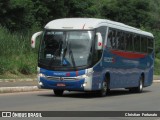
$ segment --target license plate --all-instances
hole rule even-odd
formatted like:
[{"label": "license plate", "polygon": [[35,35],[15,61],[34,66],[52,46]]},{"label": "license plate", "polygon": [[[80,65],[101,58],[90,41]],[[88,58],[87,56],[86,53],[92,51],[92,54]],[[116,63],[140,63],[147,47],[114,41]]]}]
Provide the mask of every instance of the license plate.
[{"label": "license plate", "polygon": [[65,87],[66,85],[62,83],[58,83],[57,86],[60,87]]}]

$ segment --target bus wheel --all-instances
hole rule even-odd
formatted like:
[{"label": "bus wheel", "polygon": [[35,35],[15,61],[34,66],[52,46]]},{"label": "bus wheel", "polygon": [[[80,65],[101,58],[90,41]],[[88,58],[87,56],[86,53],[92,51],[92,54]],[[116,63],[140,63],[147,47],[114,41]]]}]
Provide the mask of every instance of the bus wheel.
[{"label": "bus wheel", "polygon": [[139,82],[139,86],[135,88],[135,90],[137,93],[141,93],[143,90],[143,77],[141,77]]},{"label": "bus wheel", "polygon": [[142,93],[143,89],[143,77],[141,77],[139,81],[139,83],[138,87],[132,88],[129,89],[130,92]]},{"label": "bus wheel", "polygon": [[62,96],[64,91],[65,90],[54,90],[54,94],[57,96]]},{"label": "bus wheel", "polygon": [[108,89],[107,86],[107,82],[105,81],[103,81],[101,90],[99,92],[100,97],[105,97]]}]

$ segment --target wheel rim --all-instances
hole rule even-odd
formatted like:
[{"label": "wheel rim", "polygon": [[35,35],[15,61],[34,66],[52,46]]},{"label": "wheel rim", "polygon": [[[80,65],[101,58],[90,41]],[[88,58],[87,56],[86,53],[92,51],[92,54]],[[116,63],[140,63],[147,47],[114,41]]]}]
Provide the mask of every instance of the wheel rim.
[{"label": "wheel rim", "polygon": [[104,81],[103,86],[104,91],[108,90],[107,89],[107,83],[105,82]]},{"label": "wheel rim", "polygon": [[142,79],[141,81],[140,79],[140,85],[139,88],[141,92],[143,89]]},{"label": "wheel rim", "polygon": [[107,83],[104,81],[103,83],[102,94],[105,95],[107,91]]}]

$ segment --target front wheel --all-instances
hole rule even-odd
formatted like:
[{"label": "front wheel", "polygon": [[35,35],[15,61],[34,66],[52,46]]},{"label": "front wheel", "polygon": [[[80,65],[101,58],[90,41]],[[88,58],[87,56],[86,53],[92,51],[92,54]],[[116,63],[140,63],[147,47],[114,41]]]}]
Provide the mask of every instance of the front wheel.
[{"label": "front wheel", "polygon": [[101,97],[105,97],[107,93],[108,90],[109,92],[108,86],[106,81],[103,81],[101,90],[99,92],[99,96]]},{"label": "front wheel", "polygon": [[62,90],[54,90],[54,94],[57,96],[62,96],[64,91]]}]

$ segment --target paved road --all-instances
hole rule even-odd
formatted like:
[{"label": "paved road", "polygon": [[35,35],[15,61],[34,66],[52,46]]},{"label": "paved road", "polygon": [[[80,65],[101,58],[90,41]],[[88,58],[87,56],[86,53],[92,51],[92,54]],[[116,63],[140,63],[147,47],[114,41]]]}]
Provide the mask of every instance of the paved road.
[{"label": "paved road", "polygon": [[147,111],[160,111],[160,83],[154,83],[152,86],[145,88],[143,93],[139,94],[134,93],[130,93],[126,90],[112,90],[110,95],[102,98],[97,96],[96,97],[94,93],[72,92],[65,92],[63,97],[58,97],[54,96],[52,90],[40,91],[33,92],[13,93],[0,94],[0,111],[96,111]]}]

